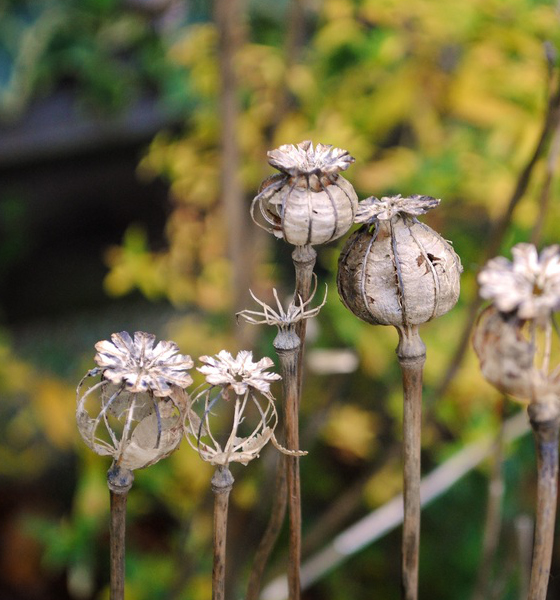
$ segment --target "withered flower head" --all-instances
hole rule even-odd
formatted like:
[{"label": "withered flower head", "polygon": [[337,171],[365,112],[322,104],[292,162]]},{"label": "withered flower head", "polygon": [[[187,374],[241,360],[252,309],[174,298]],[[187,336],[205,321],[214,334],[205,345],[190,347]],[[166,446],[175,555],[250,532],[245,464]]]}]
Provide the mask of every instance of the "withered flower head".
[{"label": "withered flower head", "polygon": [[287,144],[281,146],[277,149],[267,152],[270,165],[291,176],[319,174],[336,174],[347,169],[355,160],[346,150],[319,143],[314,149],[312,142],[308,140],[295,145]]},{"label": "withered flower head", "polygon": [[[119,469],[135,470],[153,464],[177,449],[183,436],[183,424],[186,412],[188,397],[184,389],[193,382],[187,370],[194,365],[189,357],[178,354],[178,346],[172,342],[161,342],[154,348],[155,336],[142,332],[135,333],[134,340],[125,332],[111,335],[112,342],[102,341],[96,344],[97,355],[95,359],[99,367],[87,373],[78,386],[76,419],[79,431],[86,445],[98,454],[113,457],[113,466]],[[100,381],[85,391],[81,388],[87,378],[101,375]]]},{"label": "withered flower head", "polygon": [[97,353],[94,360],[103,371],[103,377],[117,385],[124,384],[128,392],[135,393],[151,391],[155,396],[162,397],[169,396],[172,392],[172,386],[186,388],[192,383],[192,379],[188,372],[193,366],[193,361],[189,356],[180,354],[178,346],[172,341],[160,341],[154,348],[155,336],[144,332],[136,332],[133,340],[127,332],[111,334],[111,341],[100,341],[95,346]]},{"label": "withered flower head", "polygon": [[395,196],[385,197],[378,199],[372,196],[360,202],[355,219],[355,223],[370,223],[376,220],[389,220],[394,216],[398,214],[406,214],[412,216],[419,216],[438,206],[441,200],[429,196],[415,195],[408,197],[402,197],[400,194]]},{"label": "withered flower head", "polygon": [[[246,464],[258,456],[265,445],[270,441],[280,450],[287,453],[278,443],[274,435],[278,417],[270,387],[272,381],[280,379],[279,375],[264,370],[273,365],[272,360],[266,357],[255,363],[252,359],[252,353],[248,351],[240,351],[235,359],[229,352],[222,350],[214,357],[203,356],[199,359],[207,364],[197,369],[206,375],[206,382],[190,402],[185,425],[186,436],[190,445],[199,452],[201,458],[215,465],[227,465],[232,462]],[[221,399],[229,399],[230,388],[236,393],[230,402],[220,402]],[[229,423],[224,428],[224,420]]]},{"label": "withered flower head", "polygon": [[402,327],[421,324],[448,312],[457,302],[460,289],[461,262],[451,245],[432,229],[419,221],[417,217],[438,205],[440,201],[432,197],[419,195],[404,197],[398,196],[379,199],[372,197],[360,203],[356,222],[363,223],[362,227],[350,236],[340,255],[337,279],[339,295],[345,306],[361,319],[369,323]]},{"label": "withered flower head", "polygon": [[267,356],[256,362],[252,361],[253,356],[251,351],[240,351],[235,359],[228,351],[221,350],[215,357],[202,356],[198,359],[205,364],[197,369],[206,376],[206,381],[213,386],[231,387],[237,395],[244,395],[251,387],[264,394],[269,394],[271,382],[281,379],[280,375],[265,371],[275,363]]},{"label": "withered flower head", "polygon": [[553,311],[560,310],[560,246],[556,245],[545,248],[540,255],[532,244],[521,243],[512,248],[513,262],[499,256],[489,261],[479,275],[480,296],[491,301],[498,310],[505,313],[515,312],[520,319],[547,319]]},{"label": "withered flower head", "polygon": [[[264,181],[251,206],[251,214],[255,223],[276,236],[296,246],[312,245],[326,243],[338,238],[345,234],[351,226],[356,212],[358,201],[357,196],[351,184],[340,175],[354,160],[347,151],[330,145],[317,144],[315,149],[310,141],[305,141],[295,145],[283,145],[276,149],[268,152],[269,163],[281,172]],[[255,210],[258,206],[265,223],[261,224],[255,217]]]}]

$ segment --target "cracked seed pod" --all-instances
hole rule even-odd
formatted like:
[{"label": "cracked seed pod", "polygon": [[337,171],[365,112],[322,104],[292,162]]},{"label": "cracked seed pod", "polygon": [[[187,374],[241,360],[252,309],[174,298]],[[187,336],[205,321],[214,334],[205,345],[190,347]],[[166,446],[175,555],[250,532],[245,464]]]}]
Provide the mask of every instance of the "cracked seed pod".
[{"label": "cracked seed pod", "polygon": [[448,312],[457,302],[460,290],[460,275],[462,268],[459,258],[450,244],[437,233],[416,218],[439,204],[439,200],[426,196],[369,198],[360,203],[355,221],[364,225],[351,235],[342,251],[339,261],[337,279],[339,294],[344,305],[359,318],[371,324],[391,325],[399,327],[421,324]]},{"label": "cracked seed pod", "polygon": [[473,338],[473,346],[479,360],[482,373],[486,380],[500,391],[525,402],[529,402],[552,396],[557,398],[560,392],[559,338],[553,320],[553,312],[560,310],[560,246],[552,246],[544,249],[540,256],[532,244],[517,244],[512,250],[513,262],[501,256],[490,260],[479,274],[480,296],[493,302],[481,314],[475,327]]},{"label": "cracked seed pod", "polygon": [[[346,151],[329,145],[317,144],[315,149],[311,141],[304,141],[296,145],[283,145],[276,149],[268,152],[269,163],[281,172],[265,180],[251,206],[251,215],[257,224],[275,235],[296,246],[313,245],[327,243],[344,235],[352,225],[358,204],[358,199],[352,185],[340,175],[355,160]],[[257,204],[266,223],[263,227],[255,218],[255,209]]]},{"label": "cracked seed pod", "polygon": [[[96,344],[97,354],[94,359],[100,367],[88,372],[78,386],[76,418],[79,432],[87,446],[98,454],[112,456],[114,466],[123,469],[134,470],[152,465],[178,448],[183,436],[183,425],[187,407],[188,397],[183,388],[193,383],[188,371],[194,365],[190,357],[179,354],[177,345],[172,342],[162,341],[154,348],[155,336],[142,332],[136,332],[133,340],[126,331],[111,336],[112,342],[102,341]],[[83,392],[82,386],[86,378],[101,375],[101,380]]]}]

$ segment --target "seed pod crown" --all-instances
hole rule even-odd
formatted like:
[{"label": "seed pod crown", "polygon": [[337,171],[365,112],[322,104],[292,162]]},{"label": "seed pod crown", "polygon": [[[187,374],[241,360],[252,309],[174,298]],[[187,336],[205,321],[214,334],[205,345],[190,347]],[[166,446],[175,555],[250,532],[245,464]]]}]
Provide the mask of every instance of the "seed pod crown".
[{"label": "seed pod crown", "polygon": [[[318,144],[314,148],[311,141],[305,141],[295,145],[283,145],[276,149],[268,152],[269,163],[281,172],[264,181],[258,195],[254,198],[251,209],[251,213],[256,223],[268,231],[294,245],[299,246],[327,243],[344,235],[351,226],[358,206],[358,198],[351,184],[339,174],[355,161],[347,151],[330,145]],[[254,218],[257,205],[266,224],[262,225]]]}]

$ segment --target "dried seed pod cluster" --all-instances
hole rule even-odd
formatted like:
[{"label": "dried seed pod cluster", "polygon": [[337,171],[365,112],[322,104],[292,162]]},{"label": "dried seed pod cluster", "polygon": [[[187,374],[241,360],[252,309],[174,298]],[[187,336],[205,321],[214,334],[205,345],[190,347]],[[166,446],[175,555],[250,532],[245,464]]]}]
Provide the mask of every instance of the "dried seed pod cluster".
[{"label": "dried seed pod cluster", "polygon": [[[136,332],[133,340],[126,331],[111,336],[112,341],[101,341],[96,344],[97,353],[95,360],[100,367],[92,370],[83,378],[78,387],[77,410],[76,414],[78,429],[86,445],[98,454],[112,456],[116,467],[131,470],[143,468],[155,463],[177,449],[183,436],[183,424],[187,407],[187,397],[183,389],[193,382],[188,372],[193,366],[193,362],[189,356],[179,354],[177,344],[165,341],[159,342],[154,349],[155,336],[142,332]],[[101,380],[90,388],[82,392],[82,386],[87,377],[101,375]]]},{"label": "dried seed pod cluster", "polygon": [[499,390],[524,401],[532,401],[560,394],[560,365],[554,365],[555,348],[558,344],[558,336],[554,334],[553,313],[560,309],[560,246],[552,246],[544,249],[540,255],[532,244],[518,244],[512,249],[513,261],[500,257],[490,260],[479,275],[480,295],[493,303],[481,313],[474,332],[473,343],[484,377]]},{"label": "dried seed pod cluster", "polygon": [[460,275],[462,271],[460,260],[450,244],[433,230],[418,220],[417,216],[425,213],[439,204],[439,200],[426,196],[399,197],[368,198],[360,203],[355,222],[364,224],[348,240],[342,251],[339,261],[337,282],[340,296],[345,306],[361,319],[372,324],[391,325],[399,327],[420,324],[446,313],[457,303],[460,290]]},{"label": "dried seed pod cluster", "polygon": [[351,184],[340,175],[354,160],[347,151],[329,145],[317,144],[315,149],[311,141],[305,141],[295,145],[283,145],[276,149],[268,152],[269,163],[281,172],[265,180],[252,204],[251,213],[256,223],[262,226],[255,218],[255,210],[257,205],[266,223],[264,228],[275,235],[296,246],[313,245],[330,242],[344,235],[352,225],[358,203],[358,198]]}]

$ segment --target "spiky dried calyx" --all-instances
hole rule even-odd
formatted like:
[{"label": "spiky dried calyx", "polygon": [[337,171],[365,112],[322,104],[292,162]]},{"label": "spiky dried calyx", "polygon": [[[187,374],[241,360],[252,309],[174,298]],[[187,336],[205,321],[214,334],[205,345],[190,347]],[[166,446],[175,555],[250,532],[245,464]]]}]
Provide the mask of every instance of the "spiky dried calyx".
[{"label": "spiky dried calyx", "polygon": [[405,327],[423,323],[448,312],[457,302],[460,290],[461,261],[451,245],[432,229],[417,220],[416,215],[423,214],[439,204],[439,200],[426,196],[413,196],[406,198],[397,196],[389,198],[369,198],[360,203],[356,220],[364,225],[349,238],[340,255],[337,279],[339,294],[344,305],[361,319],[369,323]]},{"label": "spiky dried calyx", "polygon": [[94,359],[103,372],[103,377],[117,385],[123,384],[129,392],[136,393],[151,391],[155,396],[162,397],[169,396],[172,392],[173,386],[185,388],[192,384],[192,379],[188,372],[193,366],[193,362],[190,356],[180,354],[176,343],[169,341],[160,341],[154,348],[155,335],[142,332],[134,332],[134,339],[126,332],[111,334],[111,342],[106,340],[100,341],[95,344],[97,353]]},{"label": "spiky dried calyx", "polygon": [[[258,195],[254,198],[251,208],[251,215],[257,224],[277,236],[296,246],[312,245],[326,243],[338,238],[345,234],[351,226],[356,212],[358,201],[357,196],[351,184],[339,174],[355,161],[347,151],[328,145],[319,144],[314,148],[311,141],[305,141],[295,145],[284,145],[268,153],[270,164],[282,172],[278,175],[270,178],[264,182]],[[258,205],[266,225],[262,225],[255,219],[255,210]]]},{"label": "spiky dried calyx", "polygon": [[267,356],[256,362],[252,361],[253,356],[251,351],[240,351],[235,358],[228,352],[223,350],[213,357],[202,356],[198,359],[205,364],[197,369],[206,376],[206,380],[209,384],[231,388],[238,395],[244,395],[251,387],[265,394],[269,394],[271,382],[281,379],[280,375],[265,371],[275,363]]}]

